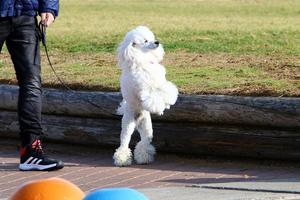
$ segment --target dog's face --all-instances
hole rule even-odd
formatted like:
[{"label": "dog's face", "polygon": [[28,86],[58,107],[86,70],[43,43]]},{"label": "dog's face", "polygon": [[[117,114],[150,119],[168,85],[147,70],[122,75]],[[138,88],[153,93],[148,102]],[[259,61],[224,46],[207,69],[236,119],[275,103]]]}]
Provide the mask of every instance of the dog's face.
[{"label": "dog's face", "polygon": [[159,47],[159,41],[155,39],[155,37],[153,33],[146,27],[142,26],[139,26],[128,34],[126,37],[131,43],[132,46],[144,52],[148,52],[149,51],[154,50]]},{"label": "dog's face", "polygon": [[122,65],[123,62],[130,62],[139,64],[148,63],[158,63],[162,61],[163,60],[164,52],[162,45],[160,44],[158,40],[156,40],[154,34],[147,27],[143,26],[138,26],[138,27],[127,33],[123,41],[119,46],[118,51],[119,65]]}]

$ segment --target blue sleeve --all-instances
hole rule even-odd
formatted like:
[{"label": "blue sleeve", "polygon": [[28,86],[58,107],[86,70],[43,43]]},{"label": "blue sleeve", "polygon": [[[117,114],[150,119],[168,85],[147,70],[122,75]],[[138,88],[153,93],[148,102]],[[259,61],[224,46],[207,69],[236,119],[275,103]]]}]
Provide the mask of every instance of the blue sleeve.
[{"label": "blue sleeve", "polygon": [[39,13],[42,13],[49,12],[53,13],[55,17],[58,16],[59,8],[59,0],[39,0]]}]

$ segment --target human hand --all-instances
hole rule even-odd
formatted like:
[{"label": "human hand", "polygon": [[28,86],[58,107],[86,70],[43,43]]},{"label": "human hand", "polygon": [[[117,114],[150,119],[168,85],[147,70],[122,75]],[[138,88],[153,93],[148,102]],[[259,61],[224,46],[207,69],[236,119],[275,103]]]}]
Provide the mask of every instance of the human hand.
[{"label": "human hand", "polygon": [[51,25],[54,21],[54,17],[52,13],[48,12],[44,13],[41,13],[41,23],[47,27]]}]

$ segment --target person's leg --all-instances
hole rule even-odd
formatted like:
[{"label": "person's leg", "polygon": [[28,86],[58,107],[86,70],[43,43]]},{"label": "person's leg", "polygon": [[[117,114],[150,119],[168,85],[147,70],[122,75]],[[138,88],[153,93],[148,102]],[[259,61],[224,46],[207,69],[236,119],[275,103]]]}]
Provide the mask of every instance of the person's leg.
[{"label": "person's leg", "polygon": [[19,17],[15,17],[11,20],[12,28],[10,34],[6,40],[6,44],[14,65],[19,86],[18,114],[20,126],[20,134],[22,143],[21,152],[20,150],[21,158],[19,168],[22,170],[54,170],[63,168],[63,162],[49,158],[44,155],[39,137],[42,135],[41,118],[42,93],[41,88],[41,78],[40,55],[38,31],[36,21],[34,17],[24,16]]},{"label": "person's leg", "polygon": [[41,97],[42,93],[41,88],[41,79],[40,75],[41,71],[40,66],[40,56],[39,41],[36,28],[35,19],[34,17],[24,16],[12,18],[12,31],[6,41],[6,44],[12,59],[14,65],[19,86],[18,114],[20,127],[20,134],[23,147],[24,146],[31,144],[34,139],[42,134],[41,121]]},{"label": "person's leg", "polygon": [[10,18],[1,18],[0,16],[0,54],[4,43],[10,32],[11,23]]}]

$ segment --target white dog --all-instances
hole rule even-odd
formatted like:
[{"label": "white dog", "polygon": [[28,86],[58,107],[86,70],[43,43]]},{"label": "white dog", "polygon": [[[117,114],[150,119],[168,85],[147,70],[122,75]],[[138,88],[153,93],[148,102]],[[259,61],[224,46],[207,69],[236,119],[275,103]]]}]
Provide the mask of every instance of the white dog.
[{"label": "white dog", "polygon": [[124,39],[120,44],[118,48],[118,64],[122,70],[120,79],[121,91],[123,98],[121,105],[118,109],[119,114],[123,114],[122,122],[121,141],[120,147],[116,151],[113,157],[115,165],[120,166],[124,166],[131,165],[132,161],[132,154],[129,145],[132,134],[136,128],[140,134],[141,140],[136,146],[134,152],[134,159],[137,164],[146,164],[154,161],[155,149],[151,144],[153,136],[152,123],[150,113],[162,115],[165,109],[169,109],[170,105],[174,105],[177,99],[178,91],[175,85],[165,79],[166,69],[159,63],[163,60],[164,52],[162,45],[156,40],[154,35],[146,26],[140,26],[127,33]]}]

